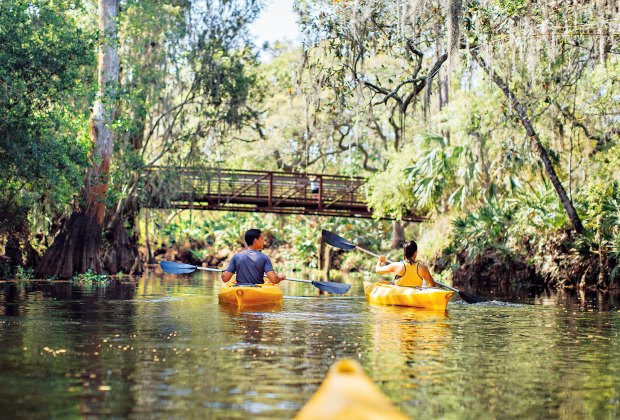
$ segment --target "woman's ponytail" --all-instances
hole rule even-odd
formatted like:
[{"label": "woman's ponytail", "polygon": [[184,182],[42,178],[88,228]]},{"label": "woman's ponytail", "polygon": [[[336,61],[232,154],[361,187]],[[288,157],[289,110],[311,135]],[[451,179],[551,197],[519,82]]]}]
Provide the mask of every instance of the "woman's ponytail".
[{"label": "woman's ponytail", "polygon": [[404,258],[405,260],[411,263],[414,263],[413,259],[414,255],[417,251],[417,245],[415,241],[407,241],[403,244]]}]

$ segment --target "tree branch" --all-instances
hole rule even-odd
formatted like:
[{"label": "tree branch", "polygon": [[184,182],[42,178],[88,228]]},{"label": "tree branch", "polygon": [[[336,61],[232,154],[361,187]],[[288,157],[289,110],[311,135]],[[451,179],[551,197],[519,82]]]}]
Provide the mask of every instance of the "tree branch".
[{"label": "tree branch", "polygon": [[445,53],[439,57],[425,78],[424,78],[416,85],[414,89],[407,97],[403,102],[401,106],[403,114],[407,108],[410,104],[424,88],[427,84],[439,71],[439,70],[448,57],[448,53]]},{"label": "tree branch", "polygon": [[548,153],[533,126],[525,108],[518,99],[514,93],[508,86],[504,80],[497,74],[478,53],[476,49],[470,49],[470,53],[474,59],[506,96],[511,106],[517,115],[535,149],[543,163],[546,173],[555,189],[558,196],[576,232],[580,234],[584,231],[583,225],[573,205],[571,200],[568,196],[556,173]]},{"label": "tree branch", "polygon": [[557,102],[553,102],[562,115],[568,120],[575,126],[582,129],[586,137],[596,142],[596,151],[600,151],[607,144],[612,140],[612,135],[620,135],[620,128],[612,128],[609,132],[602,135],[595,134],[591,132],[585,124],[581,121],[566,107],[561,107]]}]

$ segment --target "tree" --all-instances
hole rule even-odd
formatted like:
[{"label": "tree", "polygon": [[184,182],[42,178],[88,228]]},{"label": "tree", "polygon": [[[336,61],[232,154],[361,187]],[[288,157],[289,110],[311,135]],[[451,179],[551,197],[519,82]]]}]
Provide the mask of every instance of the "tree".
[{"label": "tree", "polygon": [[472,55],[477,62],[493,80],[506,96],[509,100],[518,117],[532,142],[542,161],[546,172],[554,187],[559,198],[562,203],[575,230],[579,234],[583,233],[583,225],[574,207],[572,202],[557,175],[553,164],[546,149],[543,145],[529,118],[525,109],[521,103],[503,79],[495,72],[491,68],[475,51],[472,51]]},{"label": "tree", "polygon": [[[433,81],[440,75],[441,68],[448,58],[448,54],[443,47],[444,33],[437,28],[444,24],[445,17],[439,6],[432,2],[432,7],[416,9],[397,1],[368,1],[356,2],[342,1],[329,8],[320,2],[308,2],[308,6],[301,10],[302,24],[307,34],[309,51],[304,62],[309,71],[324,75],[321,87],[334,90],[335,102],[343,105],[352,113],[359,113],[365,105],[369,123],[380,140],[383,151],[398,150],[411,139],[406,137],[407,119],[413,115],[416,105],[421,104],[427,110]],[[365,149],[362,143],[360,150]]]},{"label": "tree", "polygon": [[[464,38],[467,50],[472,58],[506,96],[515,115],[542,161],[545,172],[552,184],[576,232],[583,233],[583,226],[571,199],[564,188],[551,159],[549,149],[535,128],[535,121],[549,111],[554,111],[549,105],[554,103],[565,116],[570,114],[559,103],[565,103],[582,77],[587,66],[599,60],[606,61],[613,47],[610,36],[614,17],[617,13],[617,6],[609,2],[572,2],[560,5],[514,0],[497,3],[482,1],[469,2],[465,7],[464,27],[465,31]],[[511,60],[494,60],[500,54],[504,54],[511,51]],[[592,31],[593,24],[598,27],[598,31]]]},{"label": "tree", "polygon": [[73,2],[61,1],[16,0],[0,3],[0,163],[0,238],[7,238],[6,252],[12,265],[23,265],[23,251],[26,250],[27,264],[36,264],[36,251],[31,244],[31,229],[48,224],[41,213],[57,214],[82,186],[82,171],[87,162],[89,146],[87,132],[80,126],[88,119],[79,97],[90,98],[90,75],[95,58],[91,53],[94,43],[93,34],[86,29],[88,25],[77,18],[82,9]]},{"label": "tree", "polygon": [[[154,165],[184,166],[213,164],[225,152],[228,133],[256,123],[256,113],[249,98],[254,97],[259,103],[262,93],[257,87],[257,78],[254,69],[258,61],[248,38],[247,27],[260,10],[260,3],[254,0],[239,0],[223,2],[189,2],[148,0],[128,3],[121,19],[120,32],[122,74],[120,82],[119,115],[115,123],[120,135],[113,168],[113,209],[108,227],[122,234],[118,226],[120,222],[131,232],[130,241],[134,249],[139,238],[137,219],[141,206],[150,200],[165,201],[170,198],[168,192],[150,188],[155,183],[147,167]],[[132,254],[129,248],[125,248],[130,253],[123,259],[129,264]],[[116,243],[108,249],[113,253],[118,247]]]},{"label": "tree", "polygon": [[79,208],[74,211],[52,245],[46,252],[36,270],[39,276],[54,276],[67,279],[76,273],[83,273],[91,270],[97,273],[103,272],[99,253],[101,244],[103,222],[105,214],[105,205],[109,182],[109,175],[113,146],[112,127],[119,73],[119,61],[117,47],[117,27],[116,20],[119,8],[117,0],[99,0],[99,28],[103,37],[98,57],[98,93],[91,114],[91,140],[93,144],[93,152],[91,158],[91,164],[86,177]]}]

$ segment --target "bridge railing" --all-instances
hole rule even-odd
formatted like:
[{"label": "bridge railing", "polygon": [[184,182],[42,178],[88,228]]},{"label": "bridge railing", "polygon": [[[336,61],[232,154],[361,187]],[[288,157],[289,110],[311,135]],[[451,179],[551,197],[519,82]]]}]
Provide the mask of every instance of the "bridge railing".
[{"label": "bridge railing", "polygon": [[[210,168],[179,168],[163,167],[148,167],[150,187],[154,194],[157,187],[164,188],[172,201],[180,201],[207,202],[220,205],[235,203],[262,204],[270,207],[298,205],[303,206],[311,206],[321,209],[349,207],[350,208],[366,207],[366,195],[363,187],[366,182],[366,178],[319,174],[292,173],[269,171],[241,170]],[[165,183],[167,188],[162,187]]]},{"label": "bridge railing", "polygon": [[[241,170],[214,168],[186,168],[159,166],[146,168],[145,184],[142,189],[142,206],[153,208],[186,208],[218,210],[264,212],[369,218],[374,216],[366,203],[366,178],[319,174],[294,173],[271,171]],[[424,219],[415,213],[408,213],[401,218],[406,221],[420,221]]]}]

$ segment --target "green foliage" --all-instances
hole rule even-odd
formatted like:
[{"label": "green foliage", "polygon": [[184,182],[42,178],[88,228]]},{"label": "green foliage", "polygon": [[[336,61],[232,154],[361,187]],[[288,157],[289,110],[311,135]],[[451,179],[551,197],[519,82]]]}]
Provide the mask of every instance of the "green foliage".
[{"label": "green foliage", "polygon": [[234,250],[240,246],[245,246],[244,237],[245,232],[252,228],[257,228],[263,230],[267,228],[265,222],[260,215],[251,213],[245,213],[227,212],[223,217],[214,222],[205,222],[203,225],[203,232],[211,238],[214,248],[219,249],[226,248]]},{"label": "green foliage", "polygon": [[171,245],[181,242],[186,238],[194,238],[201,237],[203,233],[199,226],[196,226],[190,218],[187,218],[172,222],[162,227],[158,234],[163,236],[166,242]]},{"label": "green foliage", "polygon": [[[453,147],[442,144],[440,148],[432,149],[427,152],[405,170],[408,182],[411,187],[411,192],[417,201],[416,208],[428,211],[440,207],[440,203],[445,199],[446,195],[450,195],[449,204],[456,202],[463,203],[468,180],[472,179],[475,168],[469,168],[462,180],[464,184],[458,185],[456,180],[459,173],[459,168],[465,167],[461,163],[465,148],[459,146]],[[450,189],[455,191],[450,193]]]},{"label": "green foliage", "polygon": [[579,204],[584,213],[585,225],[591,231],[599,231],[603,240],[609,240],[620,231],[620,182],[614,180],[606,182],[602,180],[598,180],[588,185],[587,189],[582,190],[577,198]]},{"label": "green foliage", "polygon": [[527,4],[530,0],[498,0],[498,4],[501,10],[505,13],[510,16],[514,15],[521,11]]},{"label": "green foliage", "polygon": [[604,199],[601,214],[601,229],[605,232],[607,232],[613,235],[620,232],[620,189],[617,183],[613,184],[611,194]]},{"label": "green foliage", "polygon": [[3,279],[29,280],[34,278],[34,269],[31,267],[25,267],[21,266],[11,267],[4,259],[0,261],[0,278]]},{"label": "green foliage", "polygon": [[187,240],[199,241],[216,249],[230,249],[234,250],[239,246],[244,246],[243,238],[244,232],[251,228],[268,229],[268,225],[263,218],[256,214],[250,213],[222,212],[208,217],[203,220],[198,220],[184,212],[173,221],[163,226],[156,222],[157,234],[162,237],[162,242],[171,245],[180,244]]},{"label": "green foliage", "polygon": [[370,177],[368,185],[369,185],[368,203],[378,217],[389,216],[400,218],[407,209],[416,208],[418,203],[413,194],[406,171],[412,160],[417,158],[418,152],[416,146],[412,145],[404,146],[403,151],[393,152],[388,155],[389,163],[385,171],[381,171]]},{"label": "green foliage", "polygon": [[106,284],[110,282],[109,276],[102,274],[97,274],[90,270],[85,273],[77,274],[72,277],[71,281],[75,283],[86,285],[97,284]]},{"label": "green foliage", "polygon": [[[550,155],[561,183],[568,189],[587,231],[573,242],[572,250],[585,257],[599,251],[617,263],[620,249],[618,184],[620,161],[618,106],[619,69],[618,46],[608,32],[611,2],[569,3],[561,7],[527,0],[485,0],[445,3],[381,1],[346,2],[300,1],[297,6],[307,38],[303,48],[273,45],[271,59],[260,63],[246,29],[262,7],[257,0],[230,0],[199,7],[192,1],[127,0],[119,17],[119,52],[122,65],[108,206],[129,215],[148,201],[163,208],[193,180],[174,169],[191,164],[371,175],[367,201],[377,216],[399,217],[412,208],[437,220],[457,215],[452,230],[444,229],[453,254],[466,250],[472,258],[490,248],[508,255],[522,252],[525,242],[540,251],[568,227],[568,219],[511,104],[471,60],[455,60],[477,50],[523,104]],[[44,232],[80,189],[90,146],[87,108],[93,101],[96,48],[92,6],[72,1],[15,0],[0,3],[0,215],[0,236],[29,227]],[[390,225],[380,222],[291,216],[284,218],[244,213],[220,213],[206,216],[195,213],[171,219],[150,219],[158,240],[179,246],[190,243],[193,256],[203,260],[212,249],[235,249],[243,244],[241,235],[252,226],[270,233],[273,245],[289,260],[315,267],[320,227],[326,227],[371,249],[385,249]],[[466,41],[445,64],[437,60],[441,52],[452,49],[454,39]],[[158,180],[144,169],[153,163],[171,166]],[[421,227],[414,229],[415,237],[435,238]]]},{"label": "green foliage", "polygon": [[453,221],[454,229],[453,243],[451,245],[453,251],[463,250],[467,253],[470,259],[472,259],[490,249],[498,250],[507,257],[511,257],[514,254],[507,244],[510,238],[510,227],[513,222],[513,218],[515,212],[514,208],[507,203],[501,203],[495,200],[492,200],[473,212],[457,218]]},{"label": "green foliage", "polygon": [[535,188],[529,188],[520,192],[513,198],[508,198],[507,203],[515,208],[515,212],[514,219],[516,223],[515,234],[522,235],[530,235],[534,237],[560,230],[568,225],[569,221],[565,211],[558,199],[553,187],[544,181]]},{"label": "green foliage", "polygon": [[[369,183],[369,205],[379,215],[388,215],[399,218],[406,209],[415,209],[424,214],[446,212],[453,208],[466,209],[475,203],[495,197],[500,197],[518,190],[520,183],[518,177],[506,172],[501,151],[495,149],[489,150],[482,135],[468,124],[464,127],[455,126],[453,122],[451,124],[455,130],[453,138],[463,144],[451,144],[443,136],[426,133],[415,138],[413,143],[391,154],[386,170],[373,176]],[[475,114],[468,114],[464,113],[475,118]]]},{"label": "green foliage", "polygon": [[601,181],[591,183],[579,198],[580,207],[584,209],[586,215],[584,223],[587,229],[584,235],[576,240],[574,244],[575,250],[584,256],[593,253],[601,253],[609,257],[610,269],[610,278],[615,282],[620,274],[620,182],[615,180],[608,182]]},{"label": "green foliage", "polygon": [[240,247],[244,247],[243,235],[249,228],[258,228],[262,230],[267,242],[269,252],[292,268],[317,268],[319,239],[323,228],[337,232],[367,248],[378,250],[382,248],[382,239],[390,236],[389,223],[367,220],[344,219],[331,217],[325,218],[292,215],[288,216],[234,212],[193,213],[191,219],[188,212],[183,212],[165,226],[157,219],[152,221],[155,231],[154,240],[165,246],[184,247],[189,244],[192,256],[199,260],[204,260],[222,250],[237,251]]},{"label": "green foliage", "polygon": [[[37,202],[51,208],[64,206],[80,187],[89,149],[87,130],[88,113],[71,100],[72,95],[90,95],[94,59],[94,34],[81,29],[79,23],[73,16],[80,9],[73,2],[63,1],[17,0],[0,3],[0,129],[0,200],[5,211],[2,215],[21,214],[24,218]],[[4,232],[24,222],[19,218],[6,218],[1,224]]]},{"label": "green foliage", "polygon": [[318,253],[318,243],[320,235],[320,230],[315,223],[305,223],[286,223],[283,230],[283,236],[282,240],[288,242],[291,246],[291,251],[287,252],[286,257],[297,265],[302,265],[311,268],[318,268],[318,263],[317,259]]},{"label": "green foliage", "polygon": [[[255,0],[235,0],[211,3],[206,7],[195,2],[171,0],[131,0],[125,4],[119,16],[119,55],[122,70],[119,91],[119,105],[114,127],[117,138],[111,172],[111,187],[107,199],[109,206],[125,212],[134,212],[145,201],[165,207],[178,191],[177,187],[188,183],[175,172],[176,167],[222,164],[223,156],[229,156],[228,134],[254,123],[259,113],[252,107],[260,102],[263,94],[255,68],[258,64],[257,56],[248,37],[247,27],[257,16],[262,4]],[[171,165],[163,180],[153,177],[144,168],[151,165]],[[176,181],[171,190],[161,188],[170,180]]]},{"label": "green foliage", "polygon": [[620,232],[615,232],[609,242],[610,248],[610,255],[614,258],[616,262],[615,266],[611,268],[610,277],[612,282],[616,283],[620,277]]},{"label": "green foliage", "polygon": [[34,270],[32,267],[28,267],[24,268],[25,267],[18,266],[15,273],[15,278],[18,280],[29,280],[34,278]]}]

